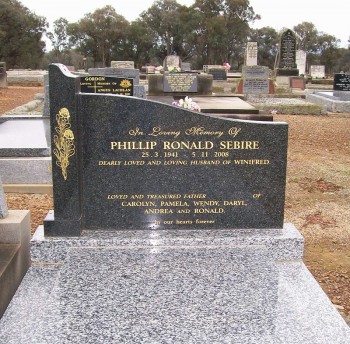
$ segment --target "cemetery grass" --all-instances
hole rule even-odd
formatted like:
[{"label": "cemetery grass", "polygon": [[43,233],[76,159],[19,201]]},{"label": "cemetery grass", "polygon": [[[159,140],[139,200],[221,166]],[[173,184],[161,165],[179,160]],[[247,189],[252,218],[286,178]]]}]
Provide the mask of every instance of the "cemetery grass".
[{"label": "cemetery grass", "polygon": [[[273,116],[275,121],[286,121],[289,125],[289,139],[285,213],[285,222],[293,223],[303,235],[305,239],[305,248],[304,261],[309,269],[333,303],[350,324],[350,189],[350,113],[330,114],[326,116],[278,115]],[[6,193],[9,209],[29,209],[31,213],[32,232],[41,224],[48,211],[53,208],[52,196],[37,194],[24,194]],[[44,92],[42,87],[10,87],[6,89],[0,89],[0,114],[32,100],[35,94]]]}]

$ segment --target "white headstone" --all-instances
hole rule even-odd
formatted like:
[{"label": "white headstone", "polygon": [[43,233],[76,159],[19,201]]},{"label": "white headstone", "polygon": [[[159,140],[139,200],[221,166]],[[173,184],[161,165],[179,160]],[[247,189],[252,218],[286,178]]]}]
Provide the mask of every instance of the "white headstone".
[{"label": "white headstone", "polygon": [[323,65],[311,65],[310,68],[310,73],[312,78],[325,78],[325,66]]},{"label": "white headstone", "polygon": [[180,68],[181,60],[180,62],[180,57],[176,55],[168,55],[164,60],[163,65],[166,70],[168,70],[174,68]]},{"label": "white headstone", "polygon": [[306,70],[306,51],[302,50],[297,50],[296,53],[296,61],[297,67],[299,71],[299,75],[304,74],[305,76]]},{"label": "white headstone", "polygon": [[248,66],[252,66],[257,65],[257,57],[258,49],[257,42],[249,42],[247,43],[246,54],[246,65]]}]

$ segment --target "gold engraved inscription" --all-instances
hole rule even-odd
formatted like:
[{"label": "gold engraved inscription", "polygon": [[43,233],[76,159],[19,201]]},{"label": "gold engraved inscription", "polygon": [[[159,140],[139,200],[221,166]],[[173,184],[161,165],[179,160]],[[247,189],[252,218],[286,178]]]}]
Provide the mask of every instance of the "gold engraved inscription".
[{"label": "gold engraved inscription", "polygon": [[61,108],[56,116],[57,125],[55,128],[57,135],[54,135],[54,142],[55,148],[52,150],[57,159],[55,164],[61,168],[61,169],[64,180],[67,180],[67,169],[69,165],[69,158],[75,154],[74,134],[71,128],[70,118],[70,114],[67,108]]}]

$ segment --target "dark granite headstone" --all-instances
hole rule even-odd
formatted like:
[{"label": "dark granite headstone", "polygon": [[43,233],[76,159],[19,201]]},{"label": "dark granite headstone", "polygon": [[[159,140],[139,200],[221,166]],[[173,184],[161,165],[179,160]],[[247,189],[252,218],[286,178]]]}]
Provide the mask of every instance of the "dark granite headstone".
[{"label": "dark granite headstone", "polygon": [[171,92],[190,93],[194,93],[198,91],[198,86],[197,73],[171,73],[165,72],[163,79],[163,92]]},{"label": "dark granite headstone", "polygon": [[140,72],[138,69],[124,68],[119,68],[108,67],[104,68],[89,68],[88,71],[90,75],[95,76],[103,76],[120,78],[125,79],[133,79],[133,96],[141,98],[145,98],[146,94],[144,86],[139,84],[140,78]]},{"label": "dark granite headstone", "polygon": [[296,57],[297,43],[295,35],[293,31],[288,29],[281,34],[279,50],[279,55],[278,64],[277,75],[282,76],[297,76],[299,73],[296,63]]},{"label": "dark granite headstone", "polygon": [[213,75],[213,80],[227,80],[227,69],[224,67],[217,67],[215,68],[209,67],[207,73]]},{"label": "dark granite headstone", "polygon": [[45,222],[45,235],[76,235],[83,229],[171,229],[282,228],[283,224],[288,128],[286,123],[262,123],[216,118],[178,108],[173,106],[136,98],[112,95],[75,93],[76,77],[56,65],[50,65],[50,98],[52,119],[52,140],[55,213],[50,215]]},{"label": "dark granite headstone", "polygon": [[54,222],[52,211],[47,216],[44,223],[46,233],[54,235],[67,235],[71,236],[80,235],[81,225],[81,210],[80,169],[78,151],[78,118],[77,99],[76,94],[79,90],[80,77],[73,75],[64,65],[58,64],[49,66],[49,89],[50,111],[51,145],[52,159],[53,157],[52,170],[54,205]]},{"label": "dark granite headstone", "polygon": [[280,53],[279,68],[296,68],[296,39],[295,35],[292,30],[288,29],[282,33],[280,41]]},{"label": "dark granite headstone", "polygon": [[85,76],[80,78],[80,90],[82,93],[115,94],[133,96],[133,79],[121,78],[110,77],[104,76]]},{"label": "dark granite headstone", "polygon": [[350,91],[350,74],[340,73],[338,73],[334,74],[333,90],[338,91]]}]

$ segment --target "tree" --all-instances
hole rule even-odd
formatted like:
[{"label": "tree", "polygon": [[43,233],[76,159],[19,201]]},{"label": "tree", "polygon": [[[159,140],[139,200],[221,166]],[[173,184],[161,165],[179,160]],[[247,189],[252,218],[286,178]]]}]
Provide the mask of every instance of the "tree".
[{"label": "tree", "polygon": [[62,62],[61,60],[61,56],[64,51],[65,50],[69,48],[70,44],[69,45],[68,26],[68,21],[64,18],[60,18],[54,21],[54,28],[53,32],[47,32],[47,36],[50,40],[52,42],[53,48],[56,58],[56,62]]},{"label": "tree", "polygon": [[147,27],[153,32],[154,38],[154,46],[160,53],[160,58],[164,58],[167,55],[180,52],[176,51],[182,43],[180,43],[184,33],[181,17],[181,13],[180,9],[184,6],[179,5],[175,0],[158,0],[146,11],[143,12],[140,17]]},{"label": "tree", "polygon": [[239,65],[239,60],[243,61],[244,47],[249,31],[249,23],[260,17],[254,13],[253,9],[249,4],[249,0],[196,0],[192,8],[200,14],[200,18],[196,29],[198,45],[199,50],[196,55],[202,56],[202,62],[206,64],[221,64],[224,62],[230,62],[231,65]]},{"label": "tree", "polygon": [[121,59],[129,60],[131,59],[140,67],[146,63],[151,62],[152,58],[158,55],[158,52],[154,44],[155,39],[153,31],[147,26],[145,22],[140,19],[137,19],[130,24],[126,32],[126,38],[120,46],[116,46],[113,50],[113,55],[117,56]]},{"label": "tree", "polygon": [[338,47],[340,40],[335,37],[335,36],[327,34],[321,32],[318,38],[318,51],[320,58],[320,62],[325,65],[325,68],[328,73],[333,73],[338,59],[341,57],[341,53]]},{"label": "tree", "polygon": [[338,47],[340,41],[335,36],[321,32],[316,29],[315,25],[309,22],[304,22],[297,25],[293,28],[298,38],[298,48],[307,51],[307,65],[318,64],[324,64],[328,73],[332,73],[334,69],[337,64],[337,59],[341,57]]},{"label": "tree", "polygon": [[129,23],[124,17],[116,13],[115,9],[111,6],[108,5],[100,9],[97,9],[95,12],[86,14],[81,20],[68,26],[68,32],[71,37],[72,42],[76,45],[79,51],[86,56],[91,55],[93,56],[95,62],[101,62],[103,67],[110,64],[112,51],[117,46],[122,44],[125,37],[126,30],[128,29]]},{"label": "tree", "polygon": [[271,27],[265,27],[258,29],[251,29],[249,36],[249,40],[253,42],[257,42],[258,48],[258,64],[260,65],[267,66],[272,69],[274,68],[275,59],[277,54],[279,40],[279,36],[276,30]]},{"label": "tree", "polygon": [[17,0],[0,0],[0,60],[4,60],[9,68],[37,68],[40,64],[42,56],[43,58],[45,44],[41,39],[48,25],[45,18],[36,15],[31,12]]},{"label": "tree", "polygon": [[294,26],[293,30],[295,33],[297,37],[298,43],[297,41],[298,49],[306,51],[308,53],[316,53],[318,49],[318,35],[319,35],[318,31],[313,23],[309,22],[302,22],[302,23],[295,26]]}]

